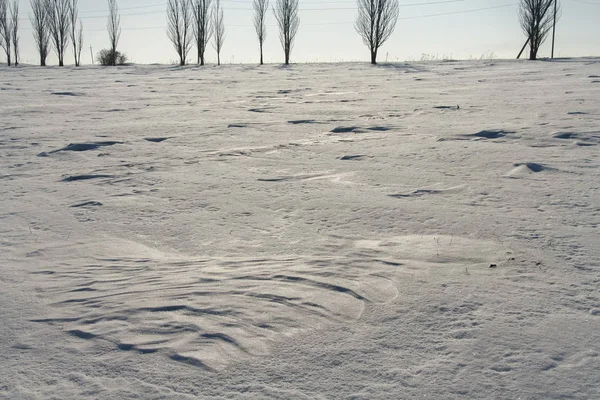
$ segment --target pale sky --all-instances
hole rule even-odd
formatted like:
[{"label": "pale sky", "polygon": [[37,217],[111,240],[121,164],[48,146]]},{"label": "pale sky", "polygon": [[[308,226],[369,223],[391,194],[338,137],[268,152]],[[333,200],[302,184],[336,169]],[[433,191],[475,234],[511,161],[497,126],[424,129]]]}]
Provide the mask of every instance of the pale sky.
[{"label": "pale sky", "polygon": [[[439,58],[470,59],[493,54],[494,58],[514,58],[526,40],[518,24],[517,11],[518,0],[445,0],[400,0],[400,19],[392,36],[380,50],[379,61],[419,61],[424,53]],[[292,56],[292,62],[369,61],[369,52],[353,28],[357,13],[355,0],[300,0],[300,26]],[[121,15],[122,33],[119,49],[127,54],[131,62],[173,64],[178,56],[166,36],[166,0],[118,0]],[[600,0],[562,0],[562,18],[558,21],[555,57],[600,56]],[[223,63],[256,63],[258,59],[258,45],[252,22],[252,0],[222,0],[225,16],[226,36],[221,58]],[[82,57],[82,64],[91,64],[90,45],[95,53],[109,45],[106,27],[107,4],[102,0],[79,0],[80,16],[84,25],[84,49]],[[21,62],[34,64],[38,62],[29,22],[30,8],[29,0],[21,0]],[[282,63],[283,54],[278,37],[278,29],[271,10],[268,15],[267,39],[265,45],[265,62]],[[211,45],[206,53],[208,62],[216,62],[216,54]],[[539,53],[541,57],[550,56],[550,38]],[[70,46],[65,59],[66,64],[74,63]],[[195,62],[197,53],[192,49],[187,62]],[[50,65],[58,63],[53,51],[48,60]],[[276,0],[270,0],[271,8]],[[4,55],[0,55],[0,60],[5,60]]]}]

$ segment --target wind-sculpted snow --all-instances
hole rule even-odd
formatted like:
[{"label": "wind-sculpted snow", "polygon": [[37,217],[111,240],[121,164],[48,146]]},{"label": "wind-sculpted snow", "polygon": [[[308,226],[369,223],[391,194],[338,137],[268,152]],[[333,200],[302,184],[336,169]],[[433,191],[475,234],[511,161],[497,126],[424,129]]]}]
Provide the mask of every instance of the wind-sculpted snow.
[{"label": "wind-sculpted snow", "polygon": [[600,398],[598,333],[600,326],[600,154],[600,93],[596,82],[600,61],[596,59],[562,60],[543,62],[485,61],[371,65],[357,64],[201,67],[153,66],[54,68],[0,68],[0,399],[188,399],[209,398],[338,399],[593,399]]},{"label": "wind-sculpted snow", "polygon": [[242,259],[183,259],[125,240],[105,239],[102,244],[81,241],[68,245],[60,245],[37,249],[28,256],[31,260],[60,259],[59,263],[45,263],[44,268],[34,272],[54,308],[53,315],[32,321],[58,326],[76,338],[110,342],[118,349],[146,354],[158,352],[175,360],[186,362],[211,370],[223,368],[232,360],[268,353],[270,343],[281,335],[288,336],[303,330],[323,328],[332,323],[349,323],[359,318],[368,304],[388,303],[398,297],[395,280],[404,276],[435,275],[436,279],[463,274],[465,269],[472,268],[474,272],[484,266],[509,260],[513,253],[492,242],[484,242],[449,236],[410,236],[392,238],[380,241],[360,240],[355,243],[353,252],[347,256],[254,258]]},{"label": "wind-sculpted snow", "polygon": [[[55,308],[55,315],[37,319],[36,322],[56,325],[79,338],[108,341],[118,348],[145,353],[160,352],[176,360],[190,360],[209,369],[221,368],[233,359],[248,355],[259,355],[268,352],[268,344],[279,335],[289,335],[301,330],[320,328],[334,322],[349,322],[360,317],[366,304],[391,301],[398,295],[394,284],[381,267],[364,270],[364,263],[333,257],[324,258],[284,257],[269,259],[182,259],[124,240],[105,240],[102,244],[81,242],[71,245],[38,249],[31,259],[61,259],[57,264],[45,263],[44,269],[35,271],[32,275],[44,277],[41,283]],[[60,256],[65,251],[69,256]]]}]

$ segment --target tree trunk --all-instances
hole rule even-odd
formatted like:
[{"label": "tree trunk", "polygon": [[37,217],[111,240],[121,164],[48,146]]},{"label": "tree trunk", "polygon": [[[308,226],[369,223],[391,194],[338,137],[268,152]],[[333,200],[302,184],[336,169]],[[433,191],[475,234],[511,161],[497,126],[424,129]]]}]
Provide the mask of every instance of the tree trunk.
[{"label": "tree trunk", "polygon": [[376,65],[377,63],[376,58],[377,60],[377,50],[372,50],[371,53],[371,63],[372,65]]},{"label": "tree trunk", "polygon": [[10,66],[12,65],[11,57],[10,54],[7,54],[7,65]]},{"label": "tree trunk", "polygon": [[44,58],[41,55],[40,57],[40,66],[44,67],[45,65],[46,67],[46,62]]},{"label": "tree trunk", "polygon": [[260,65],[263,65],[263,46],[261,42],[260,47]]},{"label": "tree trunk", "polygon": [[220,66],[221,65],[220,60],[220,53],[217,54],[218,58],[218,65]]}]

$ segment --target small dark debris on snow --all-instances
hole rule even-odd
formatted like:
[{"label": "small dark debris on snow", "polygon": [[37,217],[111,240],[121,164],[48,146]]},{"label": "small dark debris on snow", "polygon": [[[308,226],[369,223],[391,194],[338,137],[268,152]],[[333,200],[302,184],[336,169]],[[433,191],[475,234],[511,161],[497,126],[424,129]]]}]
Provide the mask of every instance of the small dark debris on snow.
[{"label": "small dark debris on snow", "polygon": [[306,119],[304,120],[291,120],[287,122],[290,124],[295,124],[293,125],[302,124],[312,124],[316,123],[316,121],[311,119]]},{"label": "small dark debris on snow", "polygon": [[168,137],[159,137],[157,138],[145,138],[145,140],[151,142],[155,143],[159,143],[165,141],[169,139]]},{"label": "small dark debris on snow", "polygon": [[60,96],[81,96],[84,94],[72,92],[53,92],[50,94]]},{"label": "small dark debris on snow", "polygon": [[345,161],[359,160],[363,158],[365,156],[363,155],[348,155],[341,157],[340,160]]},{"label": "small dark debris on snow", "polygon": [[86,175],[77,175],[64,177],[62,180],[64,182],[74,182],[76,181],[87,180],[105,178],[113,178],[113,176],[111,175],[95,174],[88,174]]},{"label": "small dark debris on snow", "polygon": [[331,130],[330,132],[333,133],[347,133],[354,132],[361,128],[354,126],[350,126],[352,127],[337,127]]},{"label": "small dark debris on snow", "polygon": [[76,204],[71,206],[72,208],[91,207],[101,206],[104,205],[100,202],[94,201],[89,201],[84,203]]},{"label": "small dark debris on snow", "polygon": [[376,127],[371,127],[367,128],[368,130],[372,131],[376,131],[383,132],[388,131],[392,128],[381,126],[374,126]]},{"label": "small dark debris on snow", "polygon": [[497,268],[497,264],[490,264],[490,266],[488,267],[493,268]]},{"label": "small dark debris on snow", "polygon": [[459,110],[460,108],[460,106],[458,105],[456,106],[435,106],[432,108],[437,109],[442,109]]}]

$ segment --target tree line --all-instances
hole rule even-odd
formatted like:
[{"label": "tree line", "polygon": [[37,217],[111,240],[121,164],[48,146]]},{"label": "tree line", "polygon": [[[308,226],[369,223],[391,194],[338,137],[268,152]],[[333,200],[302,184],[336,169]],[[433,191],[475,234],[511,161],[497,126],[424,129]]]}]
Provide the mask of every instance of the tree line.
[{"label": "tree line", "polygon": [[[220,56],[225,40],[224,12],[220,0],[167,0],[167,35],[178,55],[180,65],[186,65],[189,53],[195,45],[197,52],[197,64],[205,65],[205,52],[212,40],[212,45],[217,54],[217,64],[220,65]],[[78,0],[30,0],[31,10],[30,18],[35,43],[41,66],[45,66],[51,47],[57,55],[59,66],[63,66],[65,52],[71,42],[76,67],[80,65],[83,42],[83,24],[78,16]],[[357,0],[358,15],[355,24],[355,29],[369,50],[371,63],[376,65],[378,51],[394,32],[399,16],[399,0]],[[539,49],[556,23],[557,0],[520,0],[518,16],[521,27],[527,38],[526,46],[530,47],[530,59],[535,61]],[[19,0],[0,0],[0,46],[5,52],[8,65],[19,65]],[[290,63],[291,54],[300,25],[299,10],[299,0],[275,0],[272,10],[279,29],[279,38],[284,54],[285,65]],[[125,56],[117,50],[121,32],[121,24],[117,0],[107,0],[109,12],[107,26],[110,48],[99,53],[99,61],[104,65],[117,65],[124,62]],[[270,0],[253,0],[253,22],[259,46],[261,66],[264,62],[263,46],[267,36],[266,21]],[[549,12],[554,5],[555,13]]]}]

